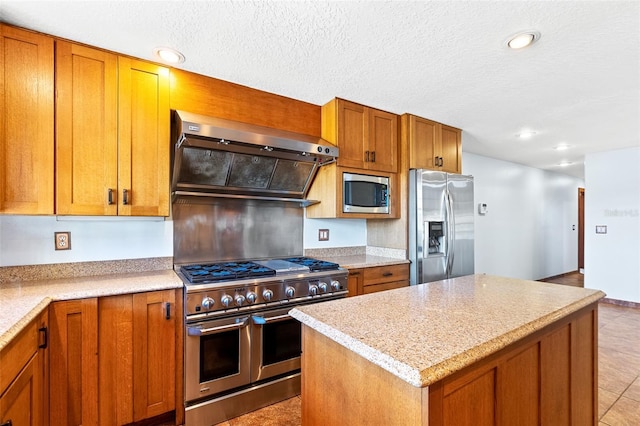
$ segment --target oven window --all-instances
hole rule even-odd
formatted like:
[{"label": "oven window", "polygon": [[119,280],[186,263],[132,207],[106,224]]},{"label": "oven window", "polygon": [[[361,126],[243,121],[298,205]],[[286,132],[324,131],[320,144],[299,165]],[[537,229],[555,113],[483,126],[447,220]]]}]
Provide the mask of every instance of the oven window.
[{"label": "oven window", "polygon": [[263,343],[262,360],[264,366],[299,357],[301,353],[301,325],[296,319],[291,319],[264,325],[263,330]]},{"label": "oven window", "polygon": [[210,381],[239,373],[240,349],[240,331],[234,330],[200,337],[200,383],[204,383]]}]

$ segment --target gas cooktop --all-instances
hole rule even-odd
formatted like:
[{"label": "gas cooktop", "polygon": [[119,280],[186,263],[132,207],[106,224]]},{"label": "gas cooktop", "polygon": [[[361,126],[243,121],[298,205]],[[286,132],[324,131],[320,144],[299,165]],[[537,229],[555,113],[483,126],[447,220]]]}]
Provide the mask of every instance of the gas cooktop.
[{"label": "gas cooktop", "polygon": [[257,278],[296,273],[302,273],[337,270],[340,268],[338,264],[307,257],[292,257],[292,258],[257,261],[251,261],[229,262],[198,264],[181,266],[180,271],[191,284],[212,283],[251,278]]}]

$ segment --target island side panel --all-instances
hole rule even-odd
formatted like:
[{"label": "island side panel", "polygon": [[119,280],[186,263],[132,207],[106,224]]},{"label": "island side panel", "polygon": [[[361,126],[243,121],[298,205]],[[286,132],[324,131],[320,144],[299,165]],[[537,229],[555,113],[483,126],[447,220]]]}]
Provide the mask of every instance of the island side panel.
[{"label": "island side panel", "polygon": [[307,326],[302,325],[302,378],[301,382],[302,404],[302,423],[306,426],[340,424],[353,426],[362,425],[382,424],[391,426],[427,425],[428,388],[419,388],[413,386]]},{"label": "island side panel", "polygon": [[570,425],[597,425],[597,302],[564,318],[488,357],[430,386],[429,409],[429,426],[454,425],[530,425],[547,424]]}]

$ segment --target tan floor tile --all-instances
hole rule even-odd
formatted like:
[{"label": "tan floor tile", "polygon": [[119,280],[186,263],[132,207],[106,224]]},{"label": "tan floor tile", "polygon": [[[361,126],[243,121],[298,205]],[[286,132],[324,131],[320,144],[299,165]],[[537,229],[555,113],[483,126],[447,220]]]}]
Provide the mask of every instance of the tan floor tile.
[{"label": "tan floor tile", "polygon": [[297,397],[293,397],[280,403],[274,404],[242,416],[229,420],[229,426],[301,426],[301,399]]},{"label": "tan floor tile", "polygon": [[634,382],[638,375],[636,372],[632,371],[621,370],[617,368],[623,368],[625,366],[619,366],[616,368],[610,364],[599,362],[598,375],[598,386],[601,388],[620,395]]},{"label": "tan floor tile", "polygon": [[616,401],[620,395],[617,393],[611,392],[601,388],[598,388],[598,418],[601,419]]},{"label": "tan floor tile", "polygon": [[616,369],[640,375],[640,353],[628,353],[600,347],[598,356],[599,366],[609,366]]},{"label": "tan floor tile", "polygon": [[640,403],[640,377],[638,377],[627,389],[623,394],[624,397],[631,399]]},{"label": "tan floor tile", "polygon": [[611,426],[636,426],[640,425],[640,404],[636,401],[621,396],[618,400],[605,415],[600,421]]}]

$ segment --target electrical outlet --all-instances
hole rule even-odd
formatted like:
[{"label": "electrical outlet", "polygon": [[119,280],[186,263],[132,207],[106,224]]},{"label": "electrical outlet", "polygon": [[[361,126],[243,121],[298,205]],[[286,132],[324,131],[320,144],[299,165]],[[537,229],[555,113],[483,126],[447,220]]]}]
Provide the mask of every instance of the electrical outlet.
[{"label": "electrical outlet", "polygon": [[71,235],[69,231],[65,232],[56,232],[54,233],[55,239],[55,250],[70,250],[71,248]]}]

